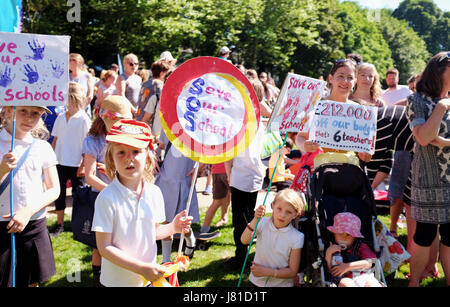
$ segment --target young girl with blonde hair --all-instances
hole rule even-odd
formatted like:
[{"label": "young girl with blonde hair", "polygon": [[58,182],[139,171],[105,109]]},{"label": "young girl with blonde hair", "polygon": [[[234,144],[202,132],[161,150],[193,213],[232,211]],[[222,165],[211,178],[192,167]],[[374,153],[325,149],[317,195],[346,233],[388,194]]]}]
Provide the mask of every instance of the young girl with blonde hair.
[{"label": "young girl with blonde hair", "polygon": [[91,120],[83,109],[86,97],[83,89],[81,85],[74,82],[70,82],[69,87],[67,111],[59,115],[56,120],[52,130],[53,141],[52,146],[55,151],[58,162],[57,168],[61,192],[59,197],[55,202],[57,217],[57,226],[52,232],[52,236],[57,236],[64,231],[64,211],[66,207],[66,181],[70,180],[72,187],[72,192],[82,185],[81,177],[78,177],[77,171],[81,164],[82,160],[82,145],[91,125]]},{"label": "young girl with blonde hair", "polygon": [[153,147],[150,129],[146,123],[131,120],[120,120],[111,129],[106,138],[108,144],[105,158],[106,166],[106,173],[112,181],[98,196],[95,205],[95,212],[92,230],[96,232],[97,245],[102,257],[102,272],[100,280],[103,286],[144,286],[141,276],[150,281],[154,281],[162,277],[164,273],[164,268],[156,263],[157,249],[156,241],[182,231],[189,231],[192,217],[186,217],[186,210],[176,215],[172,222],[168,224],[159,224],[165,220],[164,205],[164,200],[160,189],[152,183],[155,161],[151,151]]},{"label": "young girl with blonde hair", "polygon": [[[46,107],[28,106],[16,106],[15,145],[11,152],[11,146],[13,126],[13,107],[6,106],[2,109],[5,126],[0,132],[0,154],[2,158],[0,164],[0,179],[9,182],[9,178],[4,179],[12,170],[16,169],[13,179],[13,217],[10,213],[10,188],[9,184],[0,196],[0,287],[11,286],[11,233],[15,234],[16,265],[15,286],[20,287],[36,286],[47,280],[56,273],[55,261],[46,223],[46,207],[58,198],[60,191],[56,167],[57,161],[53,150],[47,141],[33,138],[31,132],[38,124],[41,117],[45,111],[50,112]],[[28,156],[18,171],[17,164],[19,159],[28,152]]]},{"label": "young girl with blonde hair", "polygon": [[241,235],[241,242],[246,245],[250,243],[258,219],[261,219],[256,230],[257,241],[255,257],[251,267],[251,273],[249,279],[254,285],[261,287],[292,287],[299,269],[301,252],[304,242],[304,234],[295,229],[291,223],[296,218],[304,213],[305,205],[299,193],[291,189],[285,189],[277,193],[272,205],[272,217],[264,217],[265,213],[265,206],[259,206],[255,212],[255,216]]}]

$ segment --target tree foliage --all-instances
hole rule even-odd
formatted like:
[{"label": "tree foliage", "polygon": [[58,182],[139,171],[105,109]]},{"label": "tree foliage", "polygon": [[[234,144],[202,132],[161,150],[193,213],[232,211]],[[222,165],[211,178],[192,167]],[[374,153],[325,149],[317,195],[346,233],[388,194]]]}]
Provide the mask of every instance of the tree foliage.
[{"label": "tree foliage", "polygon": [[351,53],[358,53],[363,56],[364,62],[368,62],[374,64],[382,77],[390,66],[391,68],[394,64],[391,57],[391,50],[376,26],[376,21],[369,21],[366,9],[365,11],[354,2],[345,2],[341,4],[340,12],[337,16],[344,28],[344,37],[343,41],[344,45],[344,51],[346,54]]},{"label": "tree foliage", "polygon": [[391,11],[386,9],[382,11],[380,21],[377,25],[392,53],[392,58],[395,64],[395,66],[399,71],[399,82],[402,84],[406,84],[409,77],[413,74],[420,73],[425,67],[431,55],[427,50],[425,43],[413,29],[408,27],[408,23],[403,20],[399,20],[391,16]]},{"label": "tree foliage", "polygon": [[[337,0],[316,1],[312,0],[81,0],[81,22],[69,22],[67,14],[71,8],[64,0],[23,0],[23,32],[67,35],[71,36],[70,49],[83,55],[89,65],[107,67],[117,60],[117,54],[135,53],[140,59],[142,65],[147,68],[155,61],[164,50],[170,50],[180,63],[190,57],[203,56],[217,56],[219,50],[224,44],[233,50],[232,57],[233,63],[243,63],[246,67],[270,72],[282,82],[287,72],[291,71],[313,77],[326,76],[334,61],[351,52],[360,53],[365,61],[375,64],[382,77],[389,66],[397,66],[405,77],[414,71],[420,70],[423,63],[429,55],[423,49],[423,41],[406,24],[387,14],[380,23],[368,19],[366,11],[353,2],[341,3]],[[448,46],[448,33],[449,15],[440,13],[440,18],[430,18],[436,30],[432,38],[442,46]],[[428,5],[426,0],[404,0],[401,5]],[[439,15],[439,10],[428,6],[420,12],[430,11],[429,16]],[[410,23],[419,24],[417,32],[425,26],[415,19],[407,24],[416,29]]]},{"label": "tree foliage", "polygon": [[450,34],[448,30],[450,21],[450,13],[448,12],[444,13],[432,0],[403,0],[398,7],[392,14],[395,18],[406,20],[411,27],[423,38],[426,43],[428,51],[433,54],[435,54],[441,51],[450,49]]}]

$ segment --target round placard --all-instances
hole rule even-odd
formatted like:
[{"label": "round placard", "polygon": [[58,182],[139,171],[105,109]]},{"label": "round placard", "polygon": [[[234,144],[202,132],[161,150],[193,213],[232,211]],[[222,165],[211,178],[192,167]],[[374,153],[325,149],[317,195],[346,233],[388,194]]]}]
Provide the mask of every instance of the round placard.
[{"label": "round placard", "polygon": [[171,142],[181,153],[193,160],[207,164],[214,164],[224,162],[233,158],[248,147],[256,134],[259,124],[260,113],[258,100],[255,92],[247,77],[240,72],[235,66],[228,62],[214,57],[197,57],[182,64],[170,75],[163,88],[160,101],[160,116],[163,129]]}]

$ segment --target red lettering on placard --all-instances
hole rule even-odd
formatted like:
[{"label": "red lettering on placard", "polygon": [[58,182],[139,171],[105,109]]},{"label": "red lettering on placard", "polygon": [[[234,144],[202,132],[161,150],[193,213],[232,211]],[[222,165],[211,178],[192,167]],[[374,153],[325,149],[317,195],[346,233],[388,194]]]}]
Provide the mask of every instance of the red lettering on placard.
[{"label": "red lettering on placard", "polygon": [[55,102],[59,101],[63,102],[65,99],[63,92],[57,90],[56,84],[53,88],[51,93],[47,91],[33,91],[35,92],[29,90],[27,85],[23,90],[19,90],[15,92],[11,89],[6,90],[5,93],[6,97],[3,99],[6,101],[19,100],[40,101],[44,100],[45,101],[53,100]]},{"label": "red lettering on placard", "polygon": [[229,102],[231,97],[232,96],[230,92],[225,92],[225,90],[217,89],[213,88],[215,87],[208,86],[207,88],[206,86],[205,93],[206,93],[210,95],[214,95],[217,94],[218,98],[223,99]]},{"label": "red lettering on placard", "polygon": [[202,121],[198,123],[198,129],[201,131],[212,134],[218,134],[225,138],[225,136],[229,139],[231,138],[232,128],[232,124],[231,122],[229,127],[227,127],[221,126],[212,124],[212,123],[208,117],[206,121]]},{"label": "red lettering on placard", "polygon": [[[0,44],[0,53],[6,48],[7,51],[12,54],[15,54],[15,50],[17,47],[17,45],[13,42],[11,42],[6,45],[6,42],[4,42]],[[1,58],[1,62],[3,63],[16,65],[17,62],[22,60],[21,59],[20,57],[12,57],[12,62],[9,55],[2,55]]]},{"label": "red lettering on placard", "polygon": [[12,42],[8,44],[7,49],[9,52],[14,54],[15,52],[13,49],[17,48],[17,45],[13,42]]}]

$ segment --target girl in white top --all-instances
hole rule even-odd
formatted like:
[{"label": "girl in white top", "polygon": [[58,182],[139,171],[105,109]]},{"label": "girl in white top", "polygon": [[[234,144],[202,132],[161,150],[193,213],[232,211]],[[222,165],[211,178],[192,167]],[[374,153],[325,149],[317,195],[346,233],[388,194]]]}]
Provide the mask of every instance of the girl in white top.
[{"label": "girl in white top", "polygon": [[101,284],[105,286],[144,286],[141,276],[150,281],[154,281],[162,277],[164,273],[164,268],[156,263],[157,249],[156,241],[182,231],[189,231],[192,217],[186,217],[186,211],[179,213],[170,224],[159,224],[165,220],[163,195],[156,185],[152,184],[155,161],[150,151],[153,147],[150,130],[147,124],[132,120],[119,120],[111,129],[106,138],[108,145],[105,158],[106,172],[112,183],[102,190],[96,199],[93,225],[92,230],[96,232],[97,246],[102,257],[102,273],[100,279]]},{"label": "girl in white top", "polygon": [[243,244],[249,244],[256,226],[257,220],[261,218],[256,231],[257,240],[255,257],[251,267],[251,273],[249,279],[254,285],[261,287],[292,287],[299,269],[301,252],[304,242],[304,234],[293,227],[291,223],[295,218],[303,214],[305,206],[298,192],[291,189],[285,189],[277,193],[272,205],[273,213],[271,217],[264,217],[265,213],[265,206],[260,206],[256,209],[255,216],[241,235],[241,240]]},{"label": "girl in white top", "polygon": [[67,180],[71,181],[73,191],[83,184],[77,173],[79,167],[82,161],[82,148],[83,142],[91,126],[91,120],[83,109],[86,97],[83,89],[81,85],[74,82],[70,82],[68,100],[67,111],[59,115],[56,120],[52,130],[52,135],[54,138],[52,142],[52,146],[55,151],[57,157],[58,163],[57,167],[61,193],[55,202],[57,217],[57,227],[53,233],[55,235],[62,231],[64,226],[64,211],[66,207],[66,184]]},{"label": "girl in white top", "polygon": [[49,143],[43,140],[35,140],[31,134],[31,130],[35,128],[39,120],[45,111],[50,112],[47,108],[41,107],[21,106],[16,107],[15,146],[11,153],[12,127],[13,107],[3,107],[5,126],[0,132],[0,154],[2,158],[0,165],[0,177],[2,182],[9,172],[17,167],[17,162],[27,149],[32,146],[24,163],[16,172],[13,182],[13,217],[11,217],[9,205],[10,201],[10,189],[9,185],[0,196],[0,251],[0,287],[10,285],[10,273],[11,269],[10,260],[11,253],[10,246],[10,234],[15,232],[16,250],[16,287],[23,287],[34,286],[47,280],[56,273],[55,265],[51,243],[46,225],[46,212],[45,208],[59,196],[60,191],[56,166],[56,157]]}]

